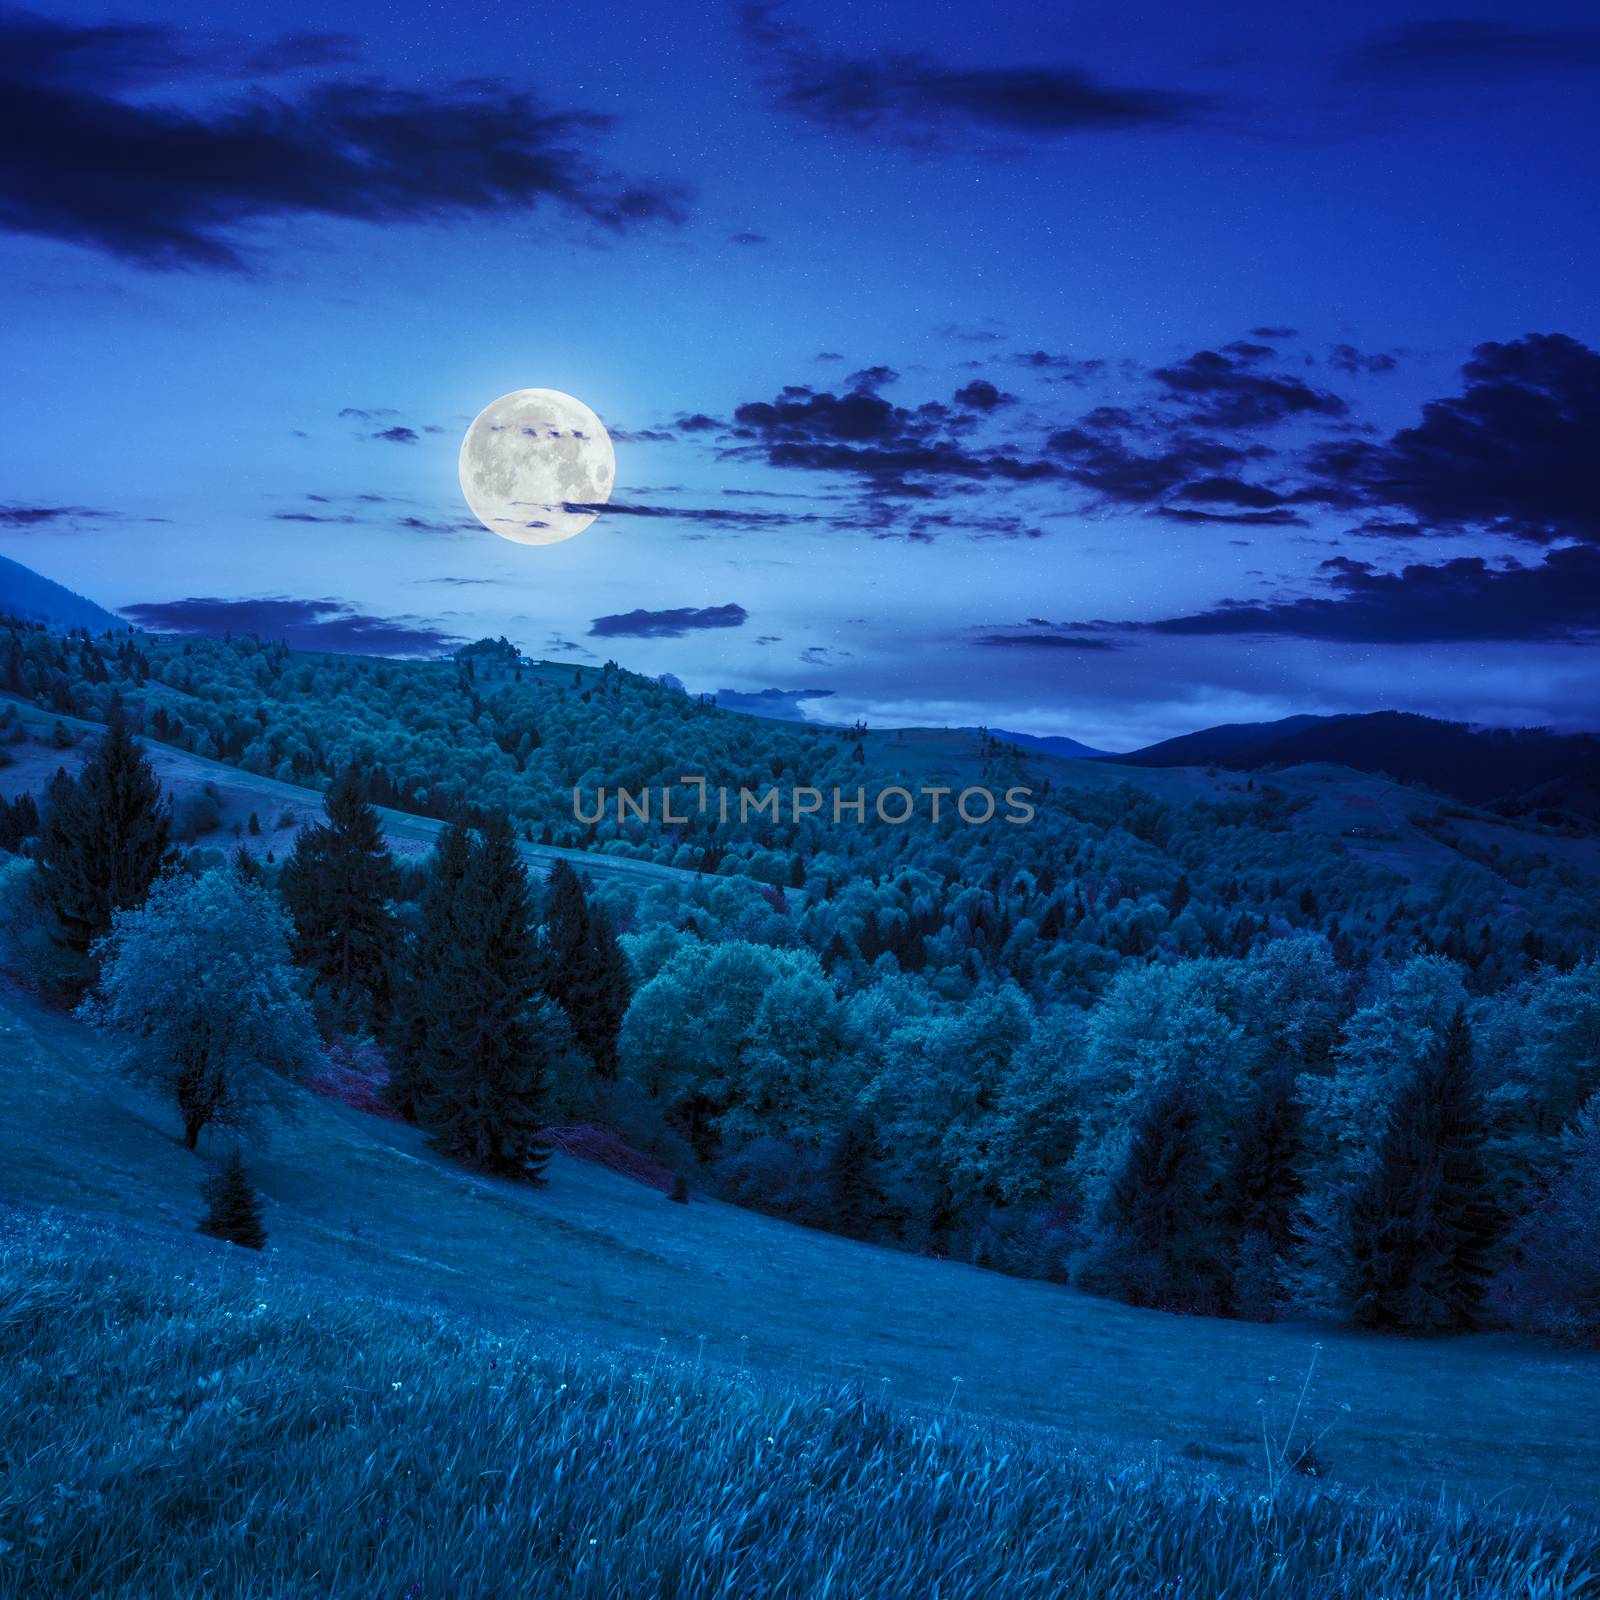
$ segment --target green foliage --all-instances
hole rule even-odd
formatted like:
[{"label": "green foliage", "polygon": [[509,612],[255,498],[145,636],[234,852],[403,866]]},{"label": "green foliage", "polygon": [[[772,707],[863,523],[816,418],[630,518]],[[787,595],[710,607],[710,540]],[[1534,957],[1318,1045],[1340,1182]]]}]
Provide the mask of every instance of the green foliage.
[{"label": "green foliage", "polygon": [[324,797],[327,822],[302,829],[280,876],[280,888],[294,923],[295,960],[312,970],[346,1015],[377,1024],[387,1019],[391,1005],[390,986],[397,934],[391,902],[397,891],[398,874],[374,809],[365,801],[360,774],[352,767],[341,775]]},{"label": "green foliage", "polygon": [[111,932],[94,947],[101,973],[97,990],[83,1004],[80,1014],[105,1033],[127,1074],[169,1095],[182,1118],[184,1144],[193,1150],[206,1127],[257,1132],[263,1113],[292,1108],[291,1081],[321,1058],[309,1009],[300,993],[289,957],[287,919],[268,890],[225,869],[194,878],[176,875],[160,879],[141,908],[116,912]]},{"label": "green foliage", "polygon": [[1110,1290],[1136,1304],[1177,1310],[1214,1311],[1219,1300],[1220,1252],[1199,1101],[1184,1076],[1174,1073],[1154,1085],[1130,1127],[1125,1155],[1106,1190],[1100,1231],[1080,1265],[1080,1276],[1087,1285]]},{"label": "green foliage", "polygon": [[73,955],[82,956],[110,929],[115,912],[138,904],[168,861],[169,813],[148,760],[131,738],[122,712],[114,706],[106,730],[75,780],[59,773],[49,788],[37,851],[42,896],[56,917],[62,942]]},{"label": "green foliage", "polygon": [[207,1210],[199,1225],[198,1231],[244,1248],[259,1250],[263,1248],[267,1237],[262,1217],[262,1209],[259,1197],[251,1186],[241,1153],[236,1148],[204,1184],[203,1193],[207,1201]]},{"label": "green foliage", "polygon": [[1497,1287],[1502,1310],[1514,1323],[1556,1336],[1600,1347],[1600,1238],[1595,1224],[1600,1215],[1600,1096],[1598,1092],[1582,1110],[1561,1140],[1559,1161],[1537,1186],[1534,1203],[1512,1238],[1507,1267]]},{"label": "green foliage", "polygon": [[1491,1198],[1489,1173],[1483,1157],[1485,1109],[1473,1079],[1472,1038],[1463,1007],[1456,1010],[1439,1045],[1419,1062],[1388,1116],[1370,1177],[1352,1194],[1346,1226],[1347,1292],[1353,1319],[1362,1326],[1432,1332],[1473,1327],[1480,1317],[1499,1223]]},{"label": "green foliage", "polygon": [[551,871],[547,888],[541,947],[542,981],[547,992],[565,1011],[579,1047],[588,1055],[596,1072],[606,1079],[616,1077],[618,1038],[630,991],[625,958],[603,909],[589,905],[577,874],[565,860],[557,860]]},{"label": "green foliage", "polygon": [[430,978],[414,1057],[421,1080],[419,1119],[448,1153],[491,1171],[539,1182],[550,1151],[541,1135],[548,1122],[551,1080],[572,1045],[560,1010],[542,998],[530,891],[508,818],[502,813],[490,813],[465,861],[436,952],[437,968]]}]

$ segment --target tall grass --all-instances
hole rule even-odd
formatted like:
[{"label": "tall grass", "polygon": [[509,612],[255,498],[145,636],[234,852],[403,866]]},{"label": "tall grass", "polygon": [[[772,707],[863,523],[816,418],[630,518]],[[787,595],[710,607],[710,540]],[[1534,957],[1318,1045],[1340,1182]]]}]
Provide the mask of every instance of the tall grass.
[{"label": "tall grass", "polygon": [[1600,1597],[1596,1529],[1578,1520],[1394,1500],[1312,1484],[1264,1485],[1069,1450],[946,1415],[915,1414],[858,1389],[777,1390],[710,1366],[564,1346],[532,1329],[512,1335],[295,1281],[289,1269],[201,1239],[175,1246],[68,1227],[33,1214],[0,1226],[0,1595],[85,1600],[352,1597],[416,1600],[505,1597],[877,1597],[923,1600],[1150,1600],[1154,1597]]}]

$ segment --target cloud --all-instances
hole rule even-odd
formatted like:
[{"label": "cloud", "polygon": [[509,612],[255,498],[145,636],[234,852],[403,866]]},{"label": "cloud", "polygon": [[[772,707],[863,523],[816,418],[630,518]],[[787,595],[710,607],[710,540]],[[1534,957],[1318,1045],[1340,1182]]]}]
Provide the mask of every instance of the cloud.
[{"label": "cloud", "polygon": [[347,514],[325,514],[300,511],[279,511],[271,514],[271,520],[283,522],[317,524],[340,524],[349,525],[357,523],[359,519]]},{"label": "cloud", "polygon": [[986,633],[972,639],[971,643],[978,647],[1036,650],[1102,651],[1115,648],[1114,643],[1106,638],[1070,633],[1027,631],[1029,632]]},{"label": "cloud", "polygon": [[754,232],[744,231],[731,234],[729,242],[742,246],[761,246],[770,242],[767,236]]},{"label": "cloud", "polygon": [[1434,565],[1410,564],[1397,573],[1382,573],[1370,564],[1340,556],[1323,563],[1321,572],[1330,594],[1265,604],[1229,600],[1198,614],[1124,626],[1139,631],[1173,635],[1277,635],[1368,644],[1431,643],[1458,641],[1600,641],[1600,550],[1580,545],[1548,551],[1539,565],[1494,567],[1480,557],[1462,557]]},{"label": "cloud", "polygon": [[1334,501],[1403,509],[1434,529],[1488,528],[1538,543],[1567,538],[1600,543],[1600,498],[1595,494],[1594,447],[1600,436],[1600,353],[1563,334],[1530,334],[1512,342],[1479,344],[1463,367],[1461,393],[1425,404],[1419,424],[1401,430],[1385,443],[1350,440],[1316,451],[1311,459],[1315,479]]},{"label": "cloud", "polygon": [[1015,402],[1015,396],[1002,392],[992,383],[983,379],[975,379],[955,392],[953,399],[955,404],[970,410],[986,413]]},{"label": "cloud", "polygon": [[745,36],[765,66],[774,106],[822,128],[886,142],[925,148],[971,147],[973,137],[1000,135],[1036,141],[1092,132],[1138,131],[1186,126],[1202,119],[1213,108],[1209,98],[1179,90],[1103,85],[1085,71],[1067,65],[1005,68],[951,67],[917,53],[854,57],[825,52],[809,32],[782,21],[773,3],[748,3],[741,10]]},{"label": "cloud", "polygon": [[1443,19],[1404,24],[1373,35],[1346,55],[1341,66],[1346,77],[1417,81],[1469,78],[1496,78],[1600,70],[1600,31],[1588,28],[1537,28],[1497,20]]},{"label": "cloud", "polygon": [[1268,510],[1232,510],[1216,511],[1169,505],[1164,505],[1155,509],[1153,514],[1165,520],[1177,523],[1201,525],[1219,524],[1237,526],[1310,526],[1305,518],[1284,506]]},{"label": "cloud", "polygon": [[446,521],[437,521],[421,518],[414,515],[407,515],[398,519],[396,526],[404,530],[432,534],[450,534],[468,532],[476,533],[482,531],[482,524],[474,518],[463,518]]},{"label": "cloud", "polygon": [[823,520],[812,513],[790,513],[730,508],[698,508],[607,501],[603,502],[563,502],[563,509],[570,513],[684,521],[747,528],[765,527]]},{"label": "cloud", "polygon": [[0,507],[0,527],[16,530],[46,527],[83,520],[120,520],[119,513],[78,506],[34,506],[14,504]]},{"label": "cloud", "polygon": [[[10,153],[0,169],[0,229],[64,240],[150,267],[243,268],[246,225],[276,219],[322,217],[375,222],[436,220],[549,206],[573,219],[616,230],[681,215],[681,196],[669,186],[626,182],[598,168],[588,152],[610,120],[586,111],[547,111],[521,89],[484,81],[433,91],[390,87],[378,80],[316,83],[287,98],[262,94],[196,105],[192,80],[216,74],[216,63],[196,58],[176,31],[151,25],[82,25],[21,12],[0,19],[0,141]],[[330,36],[299,35],[282,42],[271,71],[327,61]],[[177,79],[185,86],[179,102],[161,104],[126,91]]]},{"label": "cloud", "polygon": [[418,442],[419,436],[415,430],[407,426],[397,425],[374,433],[371,437],[376,440],[394,443],[404,443],[409,444]]},{"label": "cloud", "polygon": [[1081,417],[1076,424],[1051,434],[1046,447],[1066,463],[1065,471],[1073,481],[1114,502],[1139,504],[1157,501],[1194,479],[1214,478],[1246,463],[1258,450],[1179,429],[1149,447],[1129,442],[1143,431],[1139,419],[1121,407],[1098,407]]},{"label": "cloud", "polygon": [[1392,371],[1397,365],[1397,356],[1386,352],[1364,353],[1347,343],[1333,345],[1329,358],[1329,364],[1337,370],[1354,375],[1363,373],[1374,374]]},{"label": "cloud", "polygon": [[734,438],[748,441],[772,467],[848,474],[867,481],[880,493],[927,494],[935,480],[1034,482],[1061,477],[1061,469],[1052,462],[1003,450],[973,449],[960,438],[952,410],[936,401],[911,408],[896,405],[877,391],[898,376],[882,365],[853,373],[842,395],[797,384],[785,387],[772,401],[747,402],[734,409]]},{"label": "cloud", "polygon": [[1154,370],[1153,376],[1176,398],[1186,403],[1196,417],[1211,425],[1242,429],[1271,426],[1296,416],[1342,417],[1349,409],[1344,400],[1328,391],[1313,389],[1298,378],[1254,371],[1257,347],[1246,347],[1247,353],[1236,353],[1232,355],[1204,349],[1178,363]]},{"label": "cloud", "polygon": [[593,619],[587,636],[594,637],[667,638],[680,637],[688,632],[741,627],[748,619],[748,614],[742,606],[730,603],[716,606],[679,608],[654,611],[641,609]]},{"label": "cloud", "polygon": [[172,601],[139,603],[121,608],[123,614],[140,627],[151,631],[213,635],[232,633],[283,641],[300,650],[405,657],[436,655],[460,643],[459,638],[414,618],[381,618],[362,613],[344,601],[277,598],[243,599],[192,597]]}]

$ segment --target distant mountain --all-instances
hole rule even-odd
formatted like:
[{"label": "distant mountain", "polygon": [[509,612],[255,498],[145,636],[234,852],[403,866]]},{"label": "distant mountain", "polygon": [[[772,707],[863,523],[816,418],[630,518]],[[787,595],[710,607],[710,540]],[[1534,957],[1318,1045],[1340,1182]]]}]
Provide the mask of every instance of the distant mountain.
[{"label": "distant mountain", "polygon": [[0,556],[0,613],[68,628],[86,628],[95,633],[128,628],[128,623],[80,595],[12,560]]},{"label": "distant mountain", "polygon": [[1214,765],[1244,770],[1324,761],[1421,785],[1442,794],[1510,816],[1532,815],[1539,821],[1558,822],[1567,816],[1590,824],[1600,821],[1600,736],[1592,734],[1559,735],[1543,729],[1485,730],[1408,713],[1386,712],[1324,717],[1302,716],[1271,723],[1226,725],[1171,739],[1114,759],[1123,764],[1151,767]]},{"label": "distant mountain", "polygon": [[[992,727],[989,731],[995,739],[1060,757],[1087,759],[1101,757],[1108,753],[1063,736],[1040,736]],[[963,729],[968,732],[976,732],[976,729]]]}]

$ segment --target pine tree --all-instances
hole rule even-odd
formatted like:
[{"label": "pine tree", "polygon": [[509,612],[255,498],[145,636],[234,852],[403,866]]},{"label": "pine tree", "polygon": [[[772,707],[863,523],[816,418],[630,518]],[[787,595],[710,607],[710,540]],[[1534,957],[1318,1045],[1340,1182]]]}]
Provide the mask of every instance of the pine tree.
[{"label": "pine tree", "polygon": [[217,1172],[208,1177],[202,1189],[209,1208],[198,1226],[199,1231],[241,1247],[258,1250],[264,1247],[266,1236],[260,1199],[252,1187],[241,1154],[235,1149]]},{"label": "pine tree", "polygon": [[295,959],[312,970],[346,1013],[363,1021],[382,1023],[390,1014],[390,985],[397,930],[391,903],[398,890],[398,871],[383,839],[379,818],[364,796],[360,774],[352,767],[339,774],[325,797],[326,822],[302,830],[282,871],[281,889],[295,925]]},{"label": "pine tree", "polygon": [[61,772],[49,785],[37,851],[42,895],[56,917],[60,942],[76,956],[85,955],[94,941],[109,932],[114,912],[140,903],[169,860],[170,812],[148,759],[130,735],[120,705],[113,704],[105,732],[75,781]]},{"label": "pine tree", "polygon": [[1473,1041],[1463,1008],[1458,1007],[1438,1049],[1418,1066],[1392,1106],[1372,1171],[1357,1187],[1349,1202],[1345,1226],[1348,1301],[1354,1321],[1366,1327],[1437,1331],[1471,1328],[1481,1313],[1499,1223],[1484,1155],[1485,1109],[1473,1076]]},{"label": "pine tree", "polygon": [[463,819],[449,822],[438,837],[426,886],[419,902],[417,931],[397,960],[401,979],[394,987],[396,1001],[389,1035],[390,1075],[386,1093],[389,1101],[406,1120],[416,1122],[420,1107],[430,1091],[434,1059],[448,1035],[454,1006],[465,1003],[467,975],[458,968],[457,900],[472,851],[472,837]]},{"label": "pine tree", "polygon": [[1137,1304],[1189,1310],[1211,1310],[1216,1298],[1216,1248],[1200,1105],[1182,1073],[1173,1072],[1150,1092],[1135,1119],[1123,1163],[1107,1189],[1102,1235],[1090,1276]]},{"label": "pine tree", "polygon": [[827,1149],[824,1178],[830,1225],[851,1237],[862,1239],[871,1237],[886,1208],[886,1198],[877,1181],[878,1152],[872,1129],[862,1117],[852,1117]]},{"label": "pine tree", "polygon": [[1250,1316],[1269,1316],[1282,1299],[1284,1267],[1295,1242],[1294,1222],[1303,1187],[1300,1174],[1303,1118],[1291,1069],[1282,1066],[1269,1072],[1261,1082],[1235,1149],[1226,1184],[1224,1218],[1232,1248],[1232,1299],[1235,1310]]},{"label": "pine tree", "polygon": [[601,907],[588,905],[580,879],[568,863],[558,860],[549,877],[542,943],[542,979],[545,990],[566,1012],[579,1046],[588,1054],[597,1074],[608,1079],[616,1075],[618,1037],[629,997],[626,959]]},{"label": "pine tree", "polygon": [[441,1148],[460,1159],[495,1172],[541,1181],[550,1147],[539,1137],[546,1124],[550,1074],[562,1042],[540,995],[540,964],[533,936],[531,896],[509,817],[498,811],[487,818],[467,862],[456,899],[453,948],[443,953],[435,987],[423,1069],[431,1086],[421,1107],[421,1120],[432,1129]]}]

